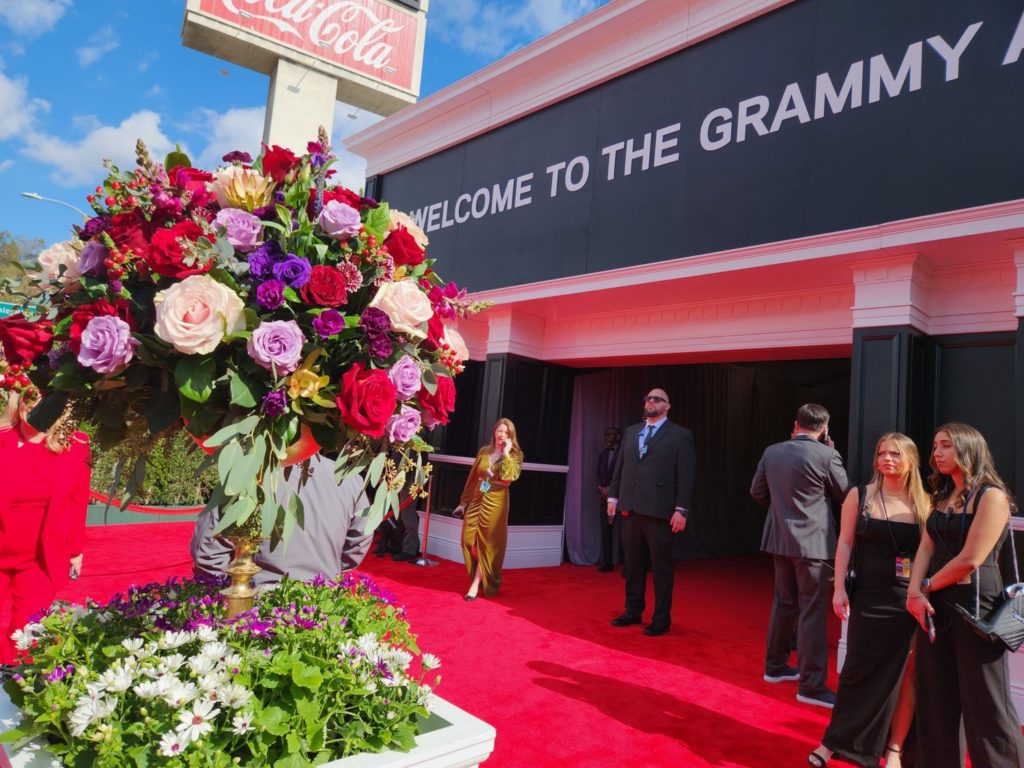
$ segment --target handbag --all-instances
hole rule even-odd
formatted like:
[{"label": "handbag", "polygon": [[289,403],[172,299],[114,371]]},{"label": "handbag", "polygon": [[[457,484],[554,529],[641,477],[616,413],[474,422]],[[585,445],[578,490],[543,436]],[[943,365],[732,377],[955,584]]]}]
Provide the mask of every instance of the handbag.
[{"label": "handbag", "polygon": [[[844,585],[848,600],[852,602],[857,586],[857,569],[859,561],[859,549],[855,542],[848,562]],[[859,496],[859,506],[858,527],[864,519],[866,504],[866,485],[858,485],[857,488]]]},{"label": "handbag", "polygon": [[[959,604],[954,606],[960,615],[977,634],[990,642],[1002,645],[1011,652],[1016,652],[1024,643],[1024,585],[1020,581],[1017,557],[1012,527],[1008,519],[1007,524],[1013,559],[1015,583],[1008,586],[1003,590],[1003,601],[991,609],[986,616],[980,617],[980,579],[977,573],[973,576],[976,588],[975,609],[973,613]],[[974,510],[977,511],[978,501],[985,488],[975,498]]]}]

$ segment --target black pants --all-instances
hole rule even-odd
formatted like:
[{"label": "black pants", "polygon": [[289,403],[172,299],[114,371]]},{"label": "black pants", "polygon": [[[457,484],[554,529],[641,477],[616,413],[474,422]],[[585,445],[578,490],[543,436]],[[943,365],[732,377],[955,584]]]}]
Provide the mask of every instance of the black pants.
[{"label": "black pants", "polygon": [[672,535],[669,520],[632,513],[623,517],[621,530],[624,542],[625,553],[624,572],[626,583],[625,611],[638,616],[642,616],[645,606],[646,577],[649,569],[652,573],[655,599],[654,611],[651,624],[659,626],[669,626],[671,622],[671,608],[674,579],[674,568],[671,549]]},{"label": "black pants", "polygon": [[[600,502],[598,523],[601,534],[601,554],[599,564],[602,566],[612,566],[614,562],[613,557],[613,524],[610,525],[607,514],[607,501],[601,498]],[[617,519],[617,515],[613,520]]]},{"label": "black pants", "polygon": [[401,541],[400,550],[403,554],[415,556],[419,554],[419,516],[415,503],[410,503],[400,510],[399,517],[403,529]]},{"label": "black pants", "polygon": [[790,654],[793,631],[797,631],[797,651],[800,676],[799,692],[807,696],[825,692],[828,666],[827,631],[827,619],[831,603],[832,586],[828,578],[832,571],[826,561],[773,555],[774,571],[774,595],[767,639],[765,671],[768,675],[780,674],[786,666]]},{"label": "black pants", "polygon": [[[916,692],[917,696],[915,719],[918,736],[918,764],[930,768],[960,768],[963,764],[960,736],[961,716],[972,767],[977,768],[1021,768],[1024,764],[1024,743],[1017,713],[1011,699],[1007,652],[1003,648],[977,636],[960,617],[939,607],[936,619],[936,639],[933,645],[922,635],[917,644]],[[942,598],[935,596],[933,604]]]}]

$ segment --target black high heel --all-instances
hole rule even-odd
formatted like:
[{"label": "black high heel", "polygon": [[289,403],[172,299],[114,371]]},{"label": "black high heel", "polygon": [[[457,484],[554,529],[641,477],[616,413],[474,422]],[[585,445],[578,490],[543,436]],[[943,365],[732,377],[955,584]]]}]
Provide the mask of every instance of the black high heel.
[{"label": "black high heel", "polygon": [[807,758],[808,764],[814,768],[825,768],[828,764],[829,760],[820,755],[815,751],[809,754]]}]

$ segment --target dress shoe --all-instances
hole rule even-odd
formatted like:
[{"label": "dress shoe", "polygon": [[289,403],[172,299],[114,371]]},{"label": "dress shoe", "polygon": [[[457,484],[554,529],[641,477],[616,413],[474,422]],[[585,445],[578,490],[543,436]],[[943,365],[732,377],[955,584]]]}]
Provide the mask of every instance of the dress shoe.
[{"label": "dress shoe", "polygon": [[766,672],[763,676],[764,682],[775,683],[797,681],[801,678],[799,672],[795,667],[790,666],[786,666],[774,673]]},{"label": "dress shoe", "polygon": [[826,688],[825,690],[811,694],[797,693],[796,698],[799,702],[832,709],[834,706],[836,696],[834,692]]},{"label": "dress shoe", "polygon": [[611,572],[613,569],[613,565],[609,564],[602,564],[597,568],[601,572]]},{"label": "dress shoe", "polygon": [[411,554],[404,552],[398,552],[392,556],[392,560],[402,562],[409,561],[417,559],[418,555],[416,554]]},{"label": "dress shoe", "polygon": [[669,624],[658,624],[652,623],[643,630],[644,634],[648,636],[658,636],[666,634],[669,630]]},{"label": "dress shoe", "polygon": [[623,627],[636,624],[640,624],[642,621],[641,617],[625,611],[623,614],[611,621],[611,625],[617,627]]}]

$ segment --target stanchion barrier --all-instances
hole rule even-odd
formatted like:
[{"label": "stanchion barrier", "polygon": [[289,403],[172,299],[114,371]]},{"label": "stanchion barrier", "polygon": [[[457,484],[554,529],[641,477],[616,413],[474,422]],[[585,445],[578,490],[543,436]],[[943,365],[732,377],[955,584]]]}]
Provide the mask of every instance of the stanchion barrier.
[{"label": "stanchion barrier", "polygon": [[[170,509],[129,504],[124,509],[133,512],[142,514],[177,515],[191,515],[199,513],[204,509],[204,505],[188,508]],[[121,500],[112,498],[96,491],[89,489],[89,498],[98,501],[101,503],[121,508]]]},{"label": "stanchion barrier", "polygon": [[427,499],[424,517],[424,531],[420,557],[413,562],[418,566],[433,566],[438,564],[437,561],[430,560],[427,556],[427,545],[428,541],[430,517],[431,497],[430,493],[432,484],[432,477],[428,480],[427,489]]}]

